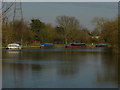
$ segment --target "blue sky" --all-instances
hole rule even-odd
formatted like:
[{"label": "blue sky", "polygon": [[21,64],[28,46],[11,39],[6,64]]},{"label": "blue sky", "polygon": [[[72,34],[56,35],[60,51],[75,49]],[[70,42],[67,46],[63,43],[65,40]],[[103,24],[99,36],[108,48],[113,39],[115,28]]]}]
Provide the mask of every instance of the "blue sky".
[{"label": "blue sky", "polygon": [[116,2],[87,2],[83,3],[85,2],[55,2],[57,3],[53,2],[22,2],[23,14],[24,17],[27,21],[33,18],[38,18],[42,21],[46,23],[51,23],[54,27],[56,24],[56,17],[59,16],[65,15],[68,16],[73,16],[77,18],[83,26],[84,26],[91,30],[94,28],[93,24],[91,22],[94,17],[102,17],[106,18],[111,19],[115,18],[118,14],[118,9],[117,7],[118,3]]}]

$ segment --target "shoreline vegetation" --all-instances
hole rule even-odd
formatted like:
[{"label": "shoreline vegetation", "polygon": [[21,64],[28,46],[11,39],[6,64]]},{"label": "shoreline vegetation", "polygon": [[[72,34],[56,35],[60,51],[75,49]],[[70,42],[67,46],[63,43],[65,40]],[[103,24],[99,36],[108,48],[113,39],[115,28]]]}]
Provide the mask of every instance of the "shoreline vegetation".
[{"label": "shoreline vegetation", "polygon": [[81,25],[81,22],[77,19],[75,17],[69,16],[59,16],[57,17],[56,18],[56,26],[52,26],[51,24],[47,24],[41,21],[39,18],[35,19],[31,19],[31,22],[27,23],[25,21],[21,20],[17,20],[9,22],[3,23],[2,26],[2,48],[5,48],[7,44],[14,43],[21,43],[23,46],[25,48],[30,47],[28,48],[36,47],[40,47],[40,43],[47,43],[49,42],[54,44],[56,48],[65,47],[65,45],[72,43],[84,43],[87,45],[88,43],[88,47],[95,47],[95,44],[108,44],[112,46],[109,46],[113,48],[113,52],[118,53],[120,53],[118,45],[118,38],[119,34],[118,27],[118,18],[120,17],[117,17],[111,20],[104,18],[97,17],[93,18],[92,22],[95,26],[95,27],[92,31],[85,27],[86,26]]},{"label": "shoreline vegetation", "polygon": [[[26,48],[40,48],[41,46],[41,44],[37,43],[39,44],[31,45],[24,45],[21,47]],[[56,48],[65,48],[66,44],[53,44],[53,47]],[[95,47],[96,44],[85,44],[88,46],[85,48],[90,48]],[[6,48],[7,46],[8,45],[4,45],[3,47],[2,45],[2,48]],[[110,47],[111,47],[111,45],[107,46]]]},{"label": "shoreline vegetation", "polygon": [[[41,45],[40,44],[36,44],[36,45],[23,45],[23,48],[22,49],[31,49],[31,48],[44,48],[44,47],[41,47]],[[120,55],[119,49],[118,48],[112,48],[112,46],[111,45],[108,45],[108,48],[112,48],[112,52],[113,52],[113,54]],[[52,48],[67,48],[65,47],[66,46],[66,44],[54,44],[54,46]],[[97,48],[95,45],[97,44],[94,44],[92,45],[92,44],[86,44],[88,46],[84,48]],[[3,46],[1,48],[6,49],[7,45]],[[51,48],[51,47],[50,48]]]}]

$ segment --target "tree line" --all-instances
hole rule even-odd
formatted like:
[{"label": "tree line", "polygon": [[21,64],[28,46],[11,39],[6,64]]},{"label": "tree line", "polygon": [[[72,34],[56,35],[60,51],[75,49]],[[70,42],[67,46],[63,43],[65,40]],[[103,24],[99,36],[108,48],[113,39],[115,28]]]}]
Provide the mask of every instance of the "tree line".
[{"label": "tree line", "polygon": [[[111,20],[104,18],[95,17],[92,22],[93,23],[95,24],[95,29],[92,31],[91,31],[86,28],[82,26],[80,21],[74,17],[70,16],[58,16],[56,19],[56,26],[52,26],[51,24],[47,24],[43,22],[39,19],[32,19],[30,23],[27,23],[23,21],[15,20],[17,21],[6,23],[8,24],[3,23],[2,26],[2,42],[3,44],[7,44],[17,42],[19,42],[23,44],[30,44],[34,42],[43,43],[51,43],[60,44],[77,43],[108,43],[112,45],[113,46],[117,46],[118,44],[118,17],[112,20]],[[92,36],[99,36],[99,38],[92,38]]]}]

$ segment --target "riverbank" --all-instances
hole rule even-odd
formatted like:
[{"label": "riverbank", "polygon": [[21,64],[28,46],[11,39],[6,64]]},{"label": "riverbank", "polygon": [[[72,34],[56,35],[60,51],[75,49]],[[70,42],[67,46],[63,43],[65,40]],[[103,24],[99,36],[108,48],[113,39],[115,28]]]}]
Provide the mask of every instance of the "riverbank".
[{"label": "riverbank", "polygon": [[[31,44],[27,45],[22,45],[23,48],[40,48],[42,46],[39,44]],[[63,48],[67,45],[65,44],[54,44],[53,47],[56,48]],[[93,44],[86,44],[88,48],[89,47],[95,47],[95,44],[91,45]],[[0,48],[6,48],[7,46],[8,45],[4,45]]]}]

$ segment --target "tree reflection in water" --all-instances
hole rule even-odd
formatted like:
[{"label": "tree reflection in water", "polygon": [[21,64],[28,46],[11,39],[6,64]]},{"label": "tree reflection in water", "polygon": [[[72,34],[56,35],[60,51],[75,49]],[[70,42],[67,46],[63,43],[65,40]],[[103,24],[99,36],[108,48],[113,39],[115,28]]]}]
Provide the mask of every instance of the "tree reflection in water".
[{"label": "tree reflection in water", "polygon": [[77,52],[69,51],[70,52],[65,52],[63,57],[59,58],[65,62],[63,63],[58,67],[60,68],[57,68],[58,75],[67,76],[75,75],[79,73],[80,69],[80,65],[81,67],[83,63],[85,63],[86,60],[82,59],[84,58],[86,54]]},{"label": "tree reflection in water", "polygon": [[[3,77],[3,87],[11,88],[16,87],[16,88],[35,87],[39,87],[37,88],[44,87],[42,88],[49,87],[79,87],[90,87],[88,88],[97,87],[114,87],[117,85],[118,75],[118,71],[117,67],[118,63],[117,58],[119,58],[115,55],[110,54],[97,51],[96,47],[94,52],[92,52],[92,49],[82,49],[87,51],[82,52],[77,49],[78,50],[72,49],[75,51],[69,50],[69,51],[65,49],[62,51],[54,51],[54,49],[50,51],[39,51],[42,49],[34,50],[22,51],[15,53],[11,52],[3,51]],[[49,49],[44,49],[47,50]]]},{"label": "tree reflection in water", "polygon": [[119,77],[118,72],[118,55],[108,54],[102,54],[101,57],[102,61],[101,59],[102,66],[97,73],[97,78],[98,82],[102,83],[106,83],[110,82],[116,85],[118,85],[118,75]]}]

